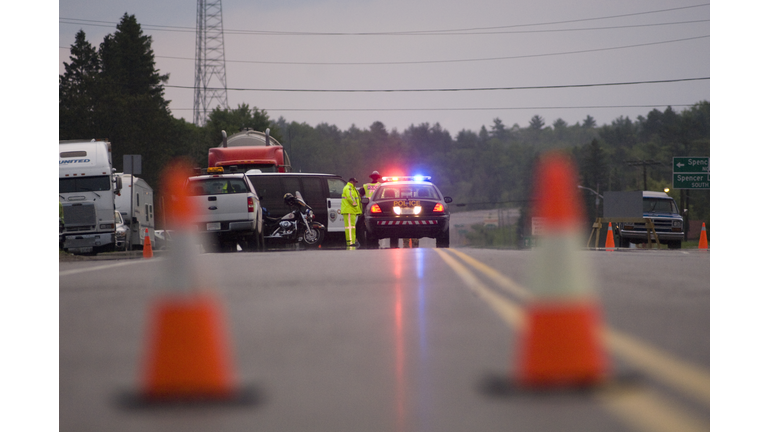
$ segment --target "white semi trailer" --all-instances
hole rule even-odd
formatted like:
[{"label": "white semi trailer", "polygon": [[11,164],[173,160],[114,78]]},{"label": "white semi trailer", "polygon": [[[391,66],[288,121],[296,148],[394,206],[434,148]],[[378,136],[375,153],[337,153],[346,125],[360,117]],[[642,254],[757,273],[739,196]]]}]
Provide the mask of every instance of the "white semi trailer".
[{"label": "white semi trailer", "polygon": [[153,190],[145,180],[130,174],[118,173],[117,175],[121,177],[123,188],[121,192],[115,199],[116,208],[122,216],[125,225],[131,227],[126,239],[127,249],[139,249],[143,247],[145,234],[149,236],[153,248],[155,247],[154,220],[154,205]]}]

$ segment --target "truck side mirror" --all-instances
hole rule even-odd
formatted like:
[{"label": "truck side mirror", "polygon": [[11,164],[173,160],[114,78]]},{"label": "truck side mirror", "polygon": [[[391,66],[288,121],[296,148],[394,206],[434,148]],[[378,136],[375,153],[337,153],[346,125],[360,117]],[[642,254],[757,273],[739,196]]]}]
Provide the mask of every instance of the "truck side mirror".
[{"label": "truck side mirror", "polygon": [[120,176],[116,176],[115,179],[115,189],[114,193],[118,195],[120,195],[120,192],[122,188],[122,177]]}]

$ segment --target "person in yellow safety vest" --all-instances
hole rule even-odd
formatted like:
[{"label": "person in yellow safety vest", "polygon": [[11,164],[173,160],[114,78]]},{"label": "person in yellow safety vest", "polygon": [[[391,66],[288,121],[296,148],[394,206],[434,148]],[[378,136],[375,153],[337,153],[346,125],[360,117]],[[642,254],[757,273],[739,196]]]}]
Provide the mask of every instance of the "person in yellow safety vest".
[{"label": "person in yellow safety vest", "polygon": [[367,183],[363,185],[365,192],[365,196],[372,198],[374,193],[380,185],[381,181],[381,176],[378,171],[374,171],[368,176],[372,179],[371,183]]},{"label": "person in yellow safety vest", "polygon": [[[381,180],[381,176],[378,171],[373,171],[369,176],[372,180],[371,182],[363,185],[362,195],[369,198],[369,201],[372,198],[376,190],[380,186]],[[364,220],[365,204],[361,208],[362,215],[358,219],[356,226],[356,230],[358,235],[363,235],[365,229]],[[371,247],[368,243],[366,238],[364,241],[359,241],[359,243],[363,243],[365,248]]]},{"label": "person in yellow safety vest", "polygon": [[361,206],[360,197],[355,185],[358,181],[353,177],[349,179],[342,192],[341,212],[344,220],[346,245],[348,250],[355,250],[357,245],[356,238],[356,231],[355,226],[358,215],[361,214]]}]

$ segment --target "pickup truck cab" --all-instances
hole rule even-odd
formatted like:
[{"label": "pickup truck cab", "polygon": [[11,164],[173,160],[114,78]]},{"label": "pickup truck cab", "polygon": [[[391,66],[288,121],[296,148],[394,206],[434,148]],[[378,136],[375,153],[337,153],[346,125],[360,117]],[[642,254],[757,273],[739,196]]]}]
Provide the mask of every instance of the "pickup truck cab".
[{"label": "pickup truck cab", "polygon": [[262,211],[259,199],[251,182],[244,173],[236,173],[224,174],[222,168],[209,168],[209,174],[190,177],[187,184],[188,192],[199,210],[196,220],[198,231],[205,237],[204,248],[208,251],[236,251],[238,244],[244,250],[254,251],[263,249],[264,239]]},{"label": "pickup truck cab", "polygon": [[[661,244],[666,244],[671,249],[680,249],[684,236],[683,219],[673,198],[663,192],[643,191],[643,217],[651,219]],[[621,247],[629,247],[630,243],[645,243],[647,239],[647,231],[644,223],[619,223],[617,228]]]}]

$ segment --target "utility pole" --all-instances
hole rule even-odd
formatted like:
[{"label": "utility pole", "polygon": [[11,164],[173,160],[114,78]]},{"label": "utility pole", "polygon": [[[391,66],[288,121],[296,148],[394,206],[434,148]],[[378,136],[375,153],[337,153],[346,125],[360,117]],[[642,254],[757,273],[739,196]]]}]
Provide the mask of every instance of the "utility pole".
[{"label": "utility pole", "polygon": [[630,166],[642,166],[643,170],[643,190],[648,190],[647,183],[647,166],[660,165],[662,163],[657,161],[648,159],[649,160],[643,160],[625,161],[626,164]]},{"label": "utility pole", "polygon": [[221,0],[197,0],[197,7],[196,48],[195,60],[194,113],[193,123],[202,127],[207,121],[208,116],[213,101],[217,101],[219,106],[223,109],[228,109],[223,29]]}]

